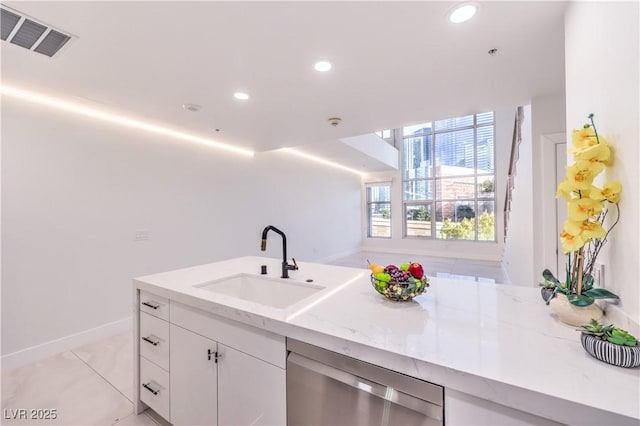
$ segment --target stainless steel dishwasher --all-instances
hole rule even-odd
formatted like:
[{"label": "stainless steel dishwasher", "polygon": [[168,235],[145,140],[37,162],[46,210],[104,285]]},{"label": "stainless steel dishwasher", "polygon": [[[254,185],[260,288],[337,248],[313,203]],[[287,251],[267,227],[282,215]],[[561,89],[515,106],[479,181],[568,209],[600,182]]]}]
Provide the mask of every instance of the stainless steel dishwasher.
[{"label": "stainless steel dishwasher", "polygon": [[288,426],[311,425],[397,425],[401,426],[424,425],[443,425],[443,387],[411,377],[292,339],[287,339],[287,347],[289,354],[287,360],[287,422]]}]

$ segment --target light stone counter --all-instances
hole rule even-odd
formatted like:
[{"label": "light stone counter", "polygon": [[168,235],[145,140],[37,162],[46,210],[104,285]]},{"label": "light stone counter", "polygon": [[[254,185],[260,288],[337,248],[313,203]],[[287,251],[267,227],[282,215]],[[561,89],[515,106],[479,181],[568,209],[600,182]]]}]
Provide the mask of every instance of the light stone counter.
[{"label": "light stone counter", "polygon": [[279,277],[281,260],[261,257],[245,257],[137,278],[134,282],[135,288],[145,290],[219,315],[442,385],[448,388],[562,423],[606,425],[613,424],[640,424],[640,369],[625,369],[608,365],[592,358],[582,349],[577,331],[556,321],[542,300],[538,289],[433,278],[427,292],[408,302],[393,302],[376,293],[370,283],[368,270],[299,262],[299,271],[290,271],[290,280],[304,282],[308,279],[326,288],[308,298],[285,309],[272,308],[214,293],[194,286],[241,272],[259,274],[261,264],[267,264],[270,277]]}]

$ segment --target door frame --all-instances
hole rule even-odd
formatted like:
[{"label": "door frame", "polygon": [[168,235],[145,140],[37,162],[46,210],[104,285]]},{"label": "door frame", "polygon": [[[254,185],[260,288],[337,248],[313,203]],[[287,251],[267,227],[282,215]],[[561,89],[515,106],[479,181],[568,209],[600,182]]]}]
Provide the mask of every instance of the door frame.
[{"label": "door frame", "polygon": [[565,133],[550,133],[541,136],[542,148],[542,191],[541,208],[538,210],[542,220],[542,230],[539,234],[542,240],[542,259],[543,267],[550,269],[558,277],[558,265],[563,264],[564,256],[559,245],[559,238],[557,201],[555,195],[557,187],[556,180],[556,168],[557,164],[556,151],[557,144],[567,144],[567,138]]}]

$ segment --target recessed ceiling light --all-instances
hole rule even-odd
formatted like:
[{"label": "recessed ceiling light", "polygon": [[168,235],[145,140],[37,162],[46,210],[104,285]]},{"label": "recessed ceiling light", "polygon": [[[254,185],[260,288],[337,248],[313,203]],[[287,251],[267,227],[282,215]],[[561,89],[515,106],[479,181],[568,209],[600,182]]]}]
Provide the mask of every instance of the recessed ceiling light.
[{"label": "recessed ceiling light", "polygon": [[467,21],[473,17],[476,13],[478,8],[476,4],[472,3],[463,3],[452,10],[449,14],[449,21],[453,23],[462,23]]},{"label": "recessed ceiling light", "polygon": [[248,100],[250,96],[246,93],[242,92],[235,92],[234,95],[235,98],[239,100]]},{"label": "recessed ceiling light", "polygon": [[320,72],[326,72],[332,69],[332,65],[330,62],[326,61],[322,60],[324,61],[319,61],[314,64],[315,71],[316,70]]}]

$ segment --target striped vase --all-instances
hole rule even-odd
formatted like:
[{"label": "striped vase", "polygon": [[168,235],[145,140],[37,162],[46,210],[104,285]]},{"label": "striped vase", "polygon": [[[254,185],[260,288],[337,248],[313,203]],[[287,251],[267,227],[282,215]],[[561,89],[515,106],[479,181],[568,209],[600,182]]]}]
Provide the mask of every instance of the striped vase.
[{"label": "striped vase", "polygon": [[592,335],[581,333],[581,342],[584,349],[592,356],[599,360],[616,366],[625,367],[636,367],[640,366],[640,347],[637,343],[636,346],[627,346],[617,345],[597,338]]}]

